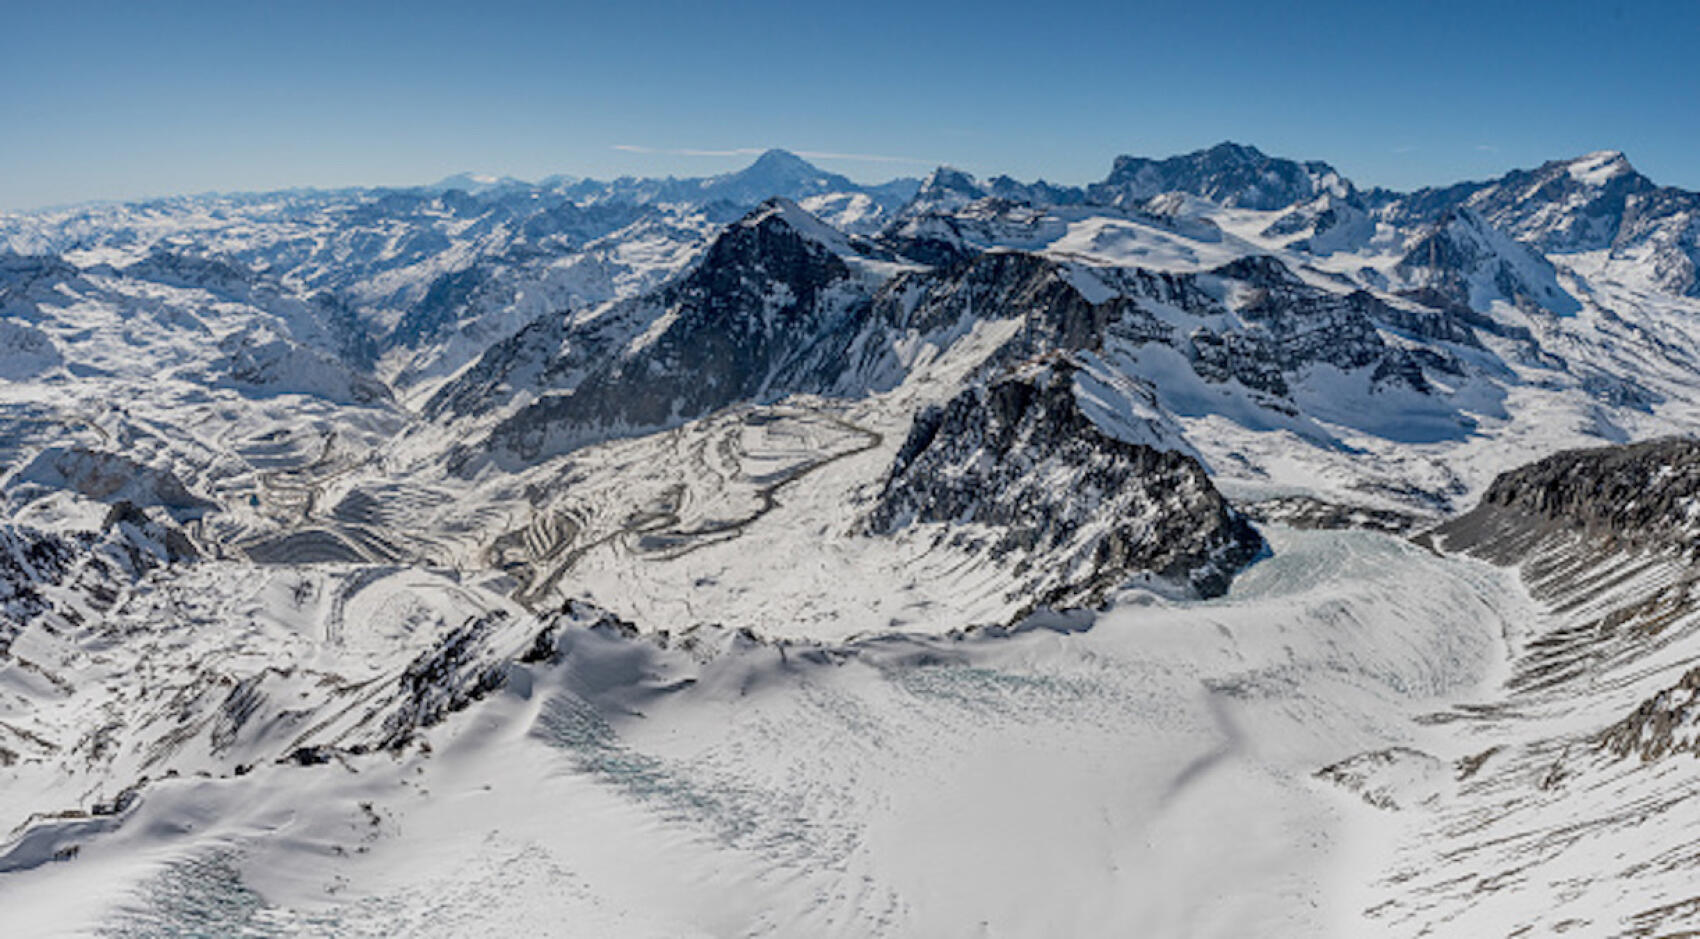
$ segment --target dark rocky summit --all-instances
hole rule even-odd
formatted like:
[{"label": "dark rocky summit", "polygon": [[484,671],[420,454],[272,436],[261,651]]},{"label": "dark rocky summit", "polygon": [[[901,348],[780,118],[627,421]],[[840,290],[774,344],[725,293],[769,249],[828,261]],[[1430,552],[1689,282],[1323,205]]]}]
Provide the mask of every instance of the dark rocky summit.
[{"label": "dark rocky summit", "polygon": [[1074,392],[1075,364],[1061,357],[1031,363],[919,416],[895,461],[867,525],[872,534],[890,534],[914,524],[950,523],[956,544],[983,550],[996,559],[1018,550],[1037,588],[1035,603],[1056,606],[1092,604],[1128,580],[1147,574],[1181,585],[1204,597],[1221,595],[1237,572],[1264,551],[1263,537],[1216,492],[1199,462],[1184,454],[1109,437],[1081,411]]},{"label": "dark rocky summit", "polygon": [[498,448],[529,459],[567,451],[588,442],[668,427],[736,403],[761,400],[789,390],[774,377],[823,336],[833,334],[835,322],[867,303],[846,285],[852,274],[844,261],[807,229],[821,225],[792,204],[776,199],[723,231],[696,269],[652,299],[664,312],[620,349],[608,341],[592,344],[597,351],[613,352],[590,367],[570,394],[551,395],[525,408],[497,427],[491,438]]},{"label": "dark rocky summit", "polygon": [[1351,193],[1351,186],[1328,164],[1316,161],[1302,162],[1267,156],[1254,147],[1226,142],[1206,150],[1159,160],[1130,156],[1117,157],[1106,180],[1088,187],[1089,200],[1103,204],[1133,204],[1166,192],[1180,191],[1236,207],[1265,210],[1278,209],[1309,200],[1327,192]]}]

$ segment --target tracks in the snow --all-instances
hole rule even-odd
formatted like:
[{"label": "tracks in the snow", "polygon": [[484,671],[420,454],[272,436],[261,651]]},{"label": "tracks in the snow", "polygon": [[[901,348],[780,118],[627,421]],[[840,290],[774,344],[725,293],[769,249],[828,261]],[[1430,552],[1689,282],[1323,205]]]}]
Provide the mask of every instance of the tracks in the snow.
[{"label": "tracks in the snow", "polygon": [[[781,491],[835,463],[883,445],[883,435],[833,414],[807,409],[741,409],[703,426],[686,426],[660,437],[672,460],[637,459],[652,466],[689,467],[681,474],[653,479],[651,487],[628,490],[590,483],[590,493],[577,499],[569,481],[565,504],[540,511],[524,529],[504,535],[492,547],[492,561],[530,576],[515,600],[532,609],[545,603],[562,580],[590,552],[607,546],[653,560],[670,560],[736,537],[777,508]],[[652,441],[638,441],[631,447],[656,446]]]}]

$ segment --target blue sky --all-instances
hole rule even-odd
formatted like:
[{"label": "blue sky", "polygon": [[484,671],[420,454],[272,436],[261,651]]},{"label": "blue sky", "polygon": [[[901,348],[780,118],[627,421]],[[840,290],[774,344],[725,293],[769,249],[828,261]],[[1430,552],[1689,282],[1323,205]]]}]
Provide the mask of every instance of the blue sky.
[{"label": "blue sky", "polygon": [[1163,156],[1233,139],[1280,155],[1327,160],[1359,182],[1404,188],[1475,178],[1601,148],[1621,149],[1655,181],[1700,189],[1700,2],[1311,2],[1050,2],[672,3],[358,2],[8,3],[0,38],[0,209],[202,191],[427,182],[464,169],[520,176],[710,174],[748,163],[745,151],[772,146],[853,158],[816,158],[816,163],[862,180],[921,174],[941,161],[979,173],[1080,182],[1103,177],[1116,153]]}]

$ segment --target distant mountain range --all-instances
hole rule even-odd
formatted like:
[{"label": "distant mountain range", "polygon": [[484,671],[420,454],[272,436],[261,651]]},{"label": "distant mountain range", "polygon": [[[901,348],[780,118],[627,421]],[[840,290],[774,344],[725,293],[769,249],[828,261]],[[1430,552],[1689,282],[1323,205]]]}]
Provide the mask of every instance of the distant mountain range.
[{"label": "distant mountain range", "polygon": [[[1652,183],[1613,151],[1411,194],[1360,188],[1329,166],[1230,143],[1166,159],[1119,156],[1103,181],[1076,187],[938,168],[925,177],[865,186],[780,150],[719,177],[525,182],[463,174],[429,186],[197,196],[0,215],[0,833],[0,922],[33,934],[368,934],[459,929],[500,914],[522,931],[849,935],[1116,930],[1219,920],[1223,896],[1260,898],[1231,934],[1462,935],[1673,935],[1693,921],[1694,761],[1700,604],[1694,600],[1700,413],[1700,195]],[[1010,873],[1062,883],[992,903]]]},{"label": "distant mountain range", "polygon": [[[1271,157],[1250,146],[1224,142],[1208,149],[1163,159],[1119,155],[1104,181],[1083,186],[1020,182],[1004,175],[983,182],[944,166],[922,180],[902,178],[869,187],[819,169],[785,150],[768,150],[746,169],[713,177],[678,179],[560,180],[539,184],[544,188],[561,188],[577,200],[627,200],[638,203],[753,204],[773,195],[798,200],[846,194],[867,196],[883,219],[913,200],[935,206],[992,196],[1046,206],[1092,205],[1138,207],[1163,194],[1183,193],[1229,208],[1272,210],[1298,205],[1319,212],[1335,207],[1324,228],[1339,226],[1341,214],[1370,213],[1404,224],[1435,223],[1452,210],[1466,208],[1541,252],[1609,251],[1644,258],[1653,282],[1662,288],[1694,296],[1700,289],[1694,270],[1700,254],[1700,194],[1655,184],[1635,170],[1621,152],[1604,151],[1511,172],[1496,180],[1424,188],[1411,193],[1359,188],[1327,163]],[[461,174],[427,188],[482,193],[495,188],[527,188],[517,181]],[[852,227],[868,232],[871,219],[863,216]]]}]

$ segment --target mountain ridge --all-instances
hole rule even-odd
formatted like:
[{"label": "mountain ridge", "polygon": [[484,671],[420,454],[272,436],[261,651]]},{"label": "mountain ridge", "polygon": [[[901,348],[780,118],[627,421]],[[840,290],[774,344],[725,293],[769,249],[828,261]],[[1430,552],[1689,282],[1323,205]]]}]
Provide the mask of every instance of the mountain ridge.
[{"label": "mountain ridge", "polygon": [[1165,160],[1126,158],[1094,190],[937,170],[905,192],[857,189],[784,152],[714,178],[497,185],[166,202],[1,220],[0,365],[0,831],[0,917],[109,934],[479,930],[497,916],[613,936],[785,932],[854,936],[1053,932],[1397,935],[1673,931],[1699,856],[1693,662],[1700,623],[1692,545],[1700,498],[1700,301],[1682,288],[1685,204],[1608,151],[1421,199],[1357,188],[1331,167],[1227,144]]}]

